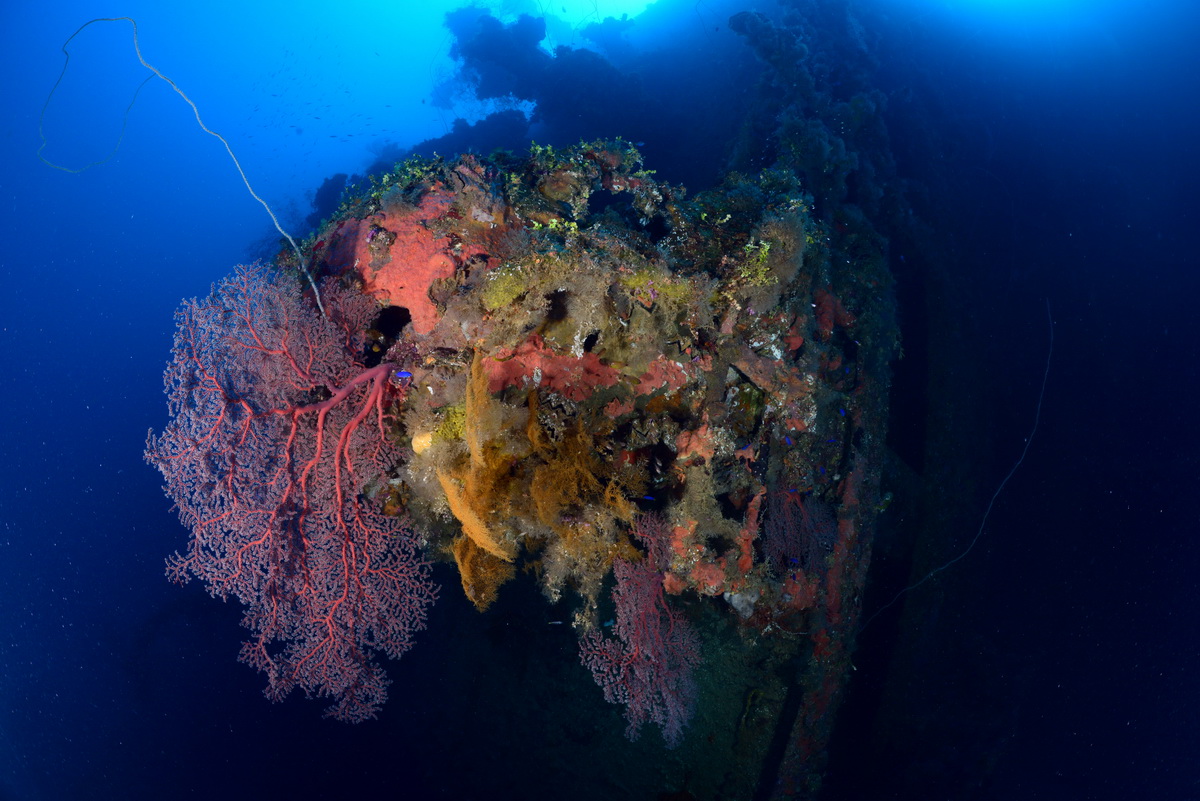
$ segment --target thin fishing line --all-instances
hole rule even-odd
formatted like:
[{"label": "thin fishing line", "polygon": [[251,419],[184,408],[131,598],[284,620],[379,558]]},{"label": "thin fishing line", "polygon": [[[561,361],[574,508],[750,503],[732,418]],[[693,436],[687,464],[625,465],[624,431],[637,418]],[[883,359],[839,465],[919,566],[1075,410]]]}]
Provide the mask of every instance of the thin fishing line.
[{"label": "thin fishing line", "polygon": [[66,46],[85,29],[96,22],[113,22],[126,21],[131,24],[135,52],[140,64],[165,82],[189,104],[193,111],[199,127],[204,131],[220,140],[236,167],[250,195],[263,206],[278,232],[289,241],[297,257],[299,265],[312,289],[317,306],[321,313],[325,313],[318,288],[311,274],[301,251],[293,237],[283,228],[269,204],[254,191],[243,168],[227,140],[204,124],[197,106],[177,84],[145,60],[141,52],[136,21],[132,17],[95,18],[80,26],[63,44],[61,48],[65,57],[62,70],[46,98],[39,117],[38,130],[41,143],[37,151],[38,158],[50,167],[70,173],[79,173],[108,161],[118,150],[125,133],[125,123],[141,88],[149,81],[150,76],[139,87],[125,112],[120,137],[110,156],[79,169],[72,169],[48,160],[42,153],[48,144],[44,131],[44,118],[52,98],[62,81],[69,66],[70,54]]},{"label": "thin fishing line", "polygon": [[1049,346],[1032,428],[1020,455],[998,486],[989,501],[976,533],[967,547],[959,554],[933,570],[917,581],[900,590],[894,597],[868,617],[859,628],[860,632],[881,613],[890,607],[905,594],[917,588],[963,559],[970,553],[981,538],[990,515],[999,496],[1025,460],[1038,429],[1054,348],[1054,326],[1049,299],[1046,299],[1046,309],[1049,328]]}]

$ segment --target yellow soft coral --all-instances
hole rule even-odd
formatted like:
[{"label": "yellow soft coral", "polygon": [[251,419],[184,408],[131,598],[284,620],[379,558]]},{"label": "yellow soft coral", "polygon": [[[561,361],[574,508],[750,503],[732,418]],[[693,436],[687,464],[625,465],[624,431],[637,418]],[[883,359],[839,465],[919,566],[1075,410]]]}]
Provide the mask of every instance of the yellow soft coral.
[{"label": "yellow soft coral", "polygon": [[477,547],[508,563],[516,559],[517,545],[506,540],[490,525],[488,520],[498,488],[500,474],[507,471],[508,465],[488,443],[485,420],[489,419],[490,397],[488,393],[486,376],[481,365],[481,357],[477,352],[471,367],[471,375],[467,385],[463,421],[463,435],[467,445],[469,458],[465,466],[454,471],[438,469],[435,473],[451,512],[460,523],[464,532]]},{"label": "yellow soft coral", "polygon": [[504,541],[491,530],[482,517],[474,508],[468,496],[452,477],[438,469],[436,475],[445,495],[450,511],[462,526],[464,533],[481,549],[507,562],[514,561],[516,554],[516,548],[514,544]]}]

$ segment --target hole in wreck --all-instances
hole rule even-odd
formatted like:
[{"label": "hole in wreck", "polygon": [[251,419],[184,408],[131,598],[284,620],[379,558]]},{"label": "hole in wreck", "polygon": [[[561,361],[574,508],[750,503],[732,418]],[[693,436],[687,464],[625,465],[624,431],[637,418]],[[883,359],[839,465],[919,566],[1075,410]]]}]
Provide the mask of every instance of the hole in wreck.
[{"label": "hole in wreck", "polygon": [[378,338],[373,340],[369,339],[367,345],[364,356],[364,362],[368,367],[372,367],[380,363],[388,350],[397,339],[402,331],[411,322],[411,314],[407,308],[400,306],[387,306],[382,309],[374,320],[371,329],[378,334]]},{"label": "hole in wreck", "polygon": [[546,316],[546,323],[552,323],[559,322],[566,319],[568,315],[568,291],[559,289],[547,295],[548,306]]}]

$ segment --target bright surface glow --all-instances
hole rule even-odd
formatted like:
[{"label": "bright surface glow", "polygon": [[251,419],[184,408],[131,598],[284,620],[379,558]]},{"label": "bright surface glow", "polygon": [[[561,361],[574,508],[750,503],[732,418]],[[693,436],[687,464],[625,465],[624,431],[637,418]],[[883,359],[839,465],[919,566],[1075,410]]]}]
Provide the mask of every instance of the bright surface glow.
[{"label": "bright surface glow", "polygon": [[531,2],[515,2],[499,4],[498,10],[502,13],[525,13],[535,16],[554,16],[574,26],[581,26],[601,21],[607,17],[636,16],[652,4],[652,0],[535,0]]},{"label": "bright surface glow", "polygon": [[952,19],[992,25],[1030,27],[1072,25],[1084,20],[1101,16],[1121,5],[1120,0],[895,0],[894,5],[899,9],[904,9],[918,16],[940,16]]},{"label": "bright surface glow", "polygon": [[[548,51],[561,44],[576,46],[585,44],[580,32],[589,25],[599,23],[607,18],[636,17],[652,4],[655,0],[510,0],[491,4],[492,13],[506,22],[514,21],[521,14],[553,20],[548,26],[547,38],[543,45]],[[447,0],[446,10],[467,4],[459,0]],[[564,26],[570,33],[564,34]],[[489,4],[480,4],[485,7]]]}]

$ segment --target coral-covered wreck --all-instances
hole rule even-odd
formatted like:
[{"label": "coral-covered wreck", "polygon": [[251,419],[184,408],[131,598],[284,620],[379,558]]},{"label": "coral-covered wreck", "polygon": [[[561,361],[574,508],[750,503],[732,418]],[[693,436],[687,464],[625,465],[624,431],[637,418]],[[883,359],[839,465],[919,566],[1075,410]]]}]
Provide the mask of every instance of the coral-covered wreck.
[{"label": "coral-covered wreck", "polygon": [[[374,296],[384,308],[370,333],[373,363],[388,363],[407,388],[392,434],[403,449],[375,498],[389,513],[410,516],[432,556],[456,563],[466,597],[485,611],[506,582],[535,576],[549,599],[571,598],[584,658],[610,699],[625,704],[627,720],[659,722],[670,745],[699,703],[701,712],[681,738],[700,763],[706,750],[735,755],[741,771],[712,779],[744,798],[775,775],[780,796],[812,789],[848,669],[875,517],[881,505],[879,482],[890,361],[897,349],[890,278],[880,260],[845,251],[812,213],[804,188],[787,172],[735,177],[695,198],[655,180],[632,145],[617,141],[559,149],[534,146],[529,154],[407,162],[344,205],[303,247],[315,272]],[[693,632],[688,642],[654,642],[677,625]],[[618,586],[617,625],[609,632],[615,566]],[[656,649],[633,676],[629,664]]]}]

